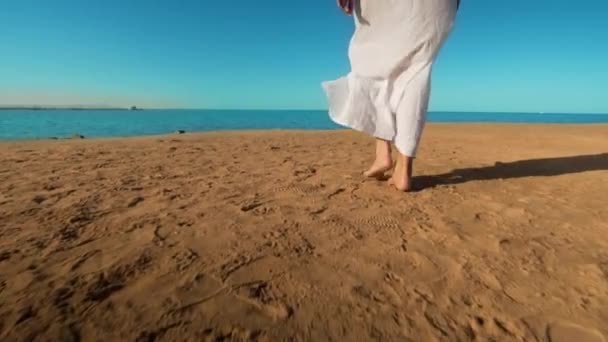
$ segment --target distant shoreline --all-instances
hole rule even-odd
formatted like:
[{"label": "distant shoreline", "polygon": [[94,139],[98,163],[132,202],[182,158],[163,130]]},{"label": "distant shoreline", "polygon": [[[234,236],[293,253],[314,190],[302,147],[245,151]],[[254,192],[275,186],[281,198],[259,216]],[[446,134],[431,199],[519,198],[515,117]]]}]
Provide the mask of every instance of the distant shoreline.
[{"label": "distant shoreline", "polygon": [[[0,140],[15,140],[42,139],[53,137],[71,137],[75,135],[82,135],[88,138],[136,136],[167,133],[180,131],[199,132],[237,130],[332,130],[342,128],[329,118],[326,111],[262,111],[169,110],[147,109],[139,111],[121,109],[117,110],[105,110],[109,107],[96,107],[100,110],[60,110],[52,106],[53,110],[8,110],[0,111]],[[515,113],[511,114],[491,113],[452,113],[430,112],[428,118],[429,123],[477,123],[492,124],[507,123],[523,125],[555,124],[559,125],[608,124],[608,115]]]},{"label": "distant shoreline", "polygon": [[21,110],[28,111],[39,110],[43,111],[66,110],[72,111],[85,110],[102,111],[109,110],[114,111],[121,110],[119,111],[125,110],[123,111],[136,110],[143,110],[140,108],[130,108],[108,107],[56,107],[34,106],[28,107],[0,107],[0,111],[5,110]]},{"label": "distant shoreline", "polygon": [[[214,108],[156,108],[152,107],[146,108],[135,107],[130,108],[120,107],[102,107],[54,106],[0,106],[0,111],[6,111],[10,110],[17,111],[57,111],[61,110],[74,111],[82,111],[86,110],[95,111],[167,111],[193,111],[216,112],[270,112],[327,112],[327,109],[238,109],[240,108],[232,109],[222,108],[218,109]],[[593,115],[606,116],[608,113],[600,112],[536,112],[532,111],[526,112],[497,112],[491,111],[487,112],[481,111],[457,111],[433,110],[428,113],[439,114],[482,114],[505,115],[571,115]]]},{"label": "distant shoreline", "polygon": [[[101,135],[95,134],[89,135],[85,132],[77,132],[68,134],[31,137],[8,138],[0,136],[0,146],[7,144],[47,141],[57,141],[84,140],[101,142],[118,140],[125,141],[146,139],[150,140],[168,138],[178,135],[182,138],[190,137],[190,138],[227,135],[234,136],[246,136],[255,135],[259,136],[270,135],[268,136],[291,134],[309,134],[313,136],[317,134],[340,134],[346,132],[356,132],[347,128],[339,127],[332,129],[308,129],[302,128],[270,129],[266,128],[262,129],[227,129],[205,130],[192,130],[178,129],[173,131],[169,130],[162,132],[116,135]],[[432,129],[477,130],[490,130],[503,129],[510,130],[514,129],[543,131],[548,129],[555,130],[578,130],[581,126],[589,130],[608,131],[608,123],[549,123],[483,122],[429,122],[427,126]]]}]

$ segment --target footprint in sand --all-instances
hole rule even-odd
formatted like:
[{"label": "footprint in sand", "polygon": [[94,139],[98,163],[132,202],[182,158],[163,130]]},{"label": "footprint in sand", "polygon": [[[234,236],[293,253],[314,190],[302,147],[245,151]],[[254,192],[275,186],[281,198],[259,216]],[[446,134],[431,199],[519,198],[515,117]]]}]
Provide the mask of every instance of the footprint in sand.
[{"label": "footprint in sand", "polygon": [[319,215],[325,212],[329,208],[325,205],[321,205],[313,208],[309,208],[307,212],[311,215]]},{"label": "footprint in sand", "polygon": [[307,167],[307,168],[295,170],[292,175],[301,180],[303,180],[307,179],[316,175],[317,171],[315,168],[311,167]]},{"label": "footprint in sand", "polygon": [[501,341],[505,340],[512,341],[528,341],[531,337],[527,331],[518,323],[505,318],[492,317],[483,313],[479,313],[480,315],[471,318],[469,324],[465,327],[465,331],[468,336],[475,340],[479,340],[483,341],[490,340]]},{"label": "footprint in sand", "polygon": [[188,248],[189,249],[182,250],[176,253],[172,257],[173,261],[178,272],[184,271],[197,261],[199,258],[199,254],[192,250]]},{"label": "footprint in sand", "polygon": [[127,205],[127,207],[132,208],[136,206],[140,203],[144,201],[144,198],[140,196],[135,196],[137,197],[132,198]]},{"label": "footprint in sand", "polygon": [[31,200],[37,204],[42,204],[46,199],[46,197],[42,195],[37,195]]},{"label": "footprint in sand", "polygon": [[399,230],[401,226],[401,222],[393,218],[384,216],[371,216],[359,220],[355,220],[354,224],[357,226],[361,226],[367,229],[372,229],[377,232],[379,231],[394,230]]},{"label": "footprint in sand", "polygon": [[254,200],[243,204],[240,209],[243,212],[248,212],[257,208],[263,205],[263,203]]},{"label": "footprint in sand", "polygon": [[[85,264],[87,261],[96,256],[99,256],[102,252],[101,250],[97,249],[86,252],[82,255],[74,262],[70,268],[70,271],[75,271]],[[98,260],[99,264],[101,261]]]},{"label": "footprint in sand", "polygon": [[0,253],[0,262],[6,261],[10,259],[12,255],[11,251],[3,251],[1,252]]},{"label": "footprint in sand", "polygon": [[287,193],[288,195],[307,196],[312,196],[320,193],[326,188],[325,184],[321,183],[315,184],[307,184],[298,182],[294,183],[293,182],[285,186],[279,186],[271,190],[272,193]]},{"label": "footprint in sand", "polygon": [[285,320],[289,318],[293,315],[293,309],[277,298],[276,294],[274,294],[270,284],[264,281],[260,281],[249,284],[240,288],[235,294],[237,298],[245,302],[254,306],[264,314],[275,320]]}]

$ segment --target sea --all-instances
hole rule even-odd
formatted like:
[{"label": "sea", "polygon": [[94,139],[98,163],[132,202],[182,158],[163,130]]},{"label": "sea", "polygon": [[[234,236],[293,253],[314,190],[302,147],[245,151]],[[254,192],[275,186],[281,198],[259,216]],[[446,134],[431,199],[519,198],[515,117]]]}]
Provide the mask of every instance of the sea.
[{"label": "sea", "polygon": [[[178,131],[195,132],[234,130],[332,130],[342,128],[330,120],[326,111],[318,110],[0,110],[0,140],[67,138],[77,135],[81,135],[87,138],[106,137],[124,137],[166,134]],[[478,123],[579,124],[608,123],[608,114],[507,113],[452,112],[430,112],[428,122],[443,123]]]}]

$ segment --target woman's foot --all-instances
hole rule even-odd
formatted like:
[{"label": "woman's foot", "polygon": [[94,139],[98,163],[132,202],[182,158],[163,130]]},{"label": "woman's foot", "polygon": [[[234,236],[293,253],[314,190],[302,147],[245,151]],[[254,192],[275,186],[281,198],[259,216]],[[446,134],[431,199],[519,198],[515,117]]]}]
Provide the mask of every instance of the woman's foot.
[{"label": "woman's foot", "polygon": [[390,142],[380,139],[376,139],[376,157],[374,162],[368,170],[363,173],[365,177],[371,177],[376,178],[383,177],[385,173],[393,168],[394,164],[392,159]]},{"label": "woman's foot", "polygon": [[382,160],[376,159],[375,161],[369,169],[363,173],[365,175],[364,176],[372,178],[377,178],[385,176],[385,173],[389,171],[393,168],[394,164],[391,158],[388,159]]},{"label": "woman's foot", "polygon": [[412,190],[412,176],[413,158],[401,155],[400,155],[397,162],[396,166],[391,178],[389,180],[388,185],[395,187],[398,191],[408,192]]}]

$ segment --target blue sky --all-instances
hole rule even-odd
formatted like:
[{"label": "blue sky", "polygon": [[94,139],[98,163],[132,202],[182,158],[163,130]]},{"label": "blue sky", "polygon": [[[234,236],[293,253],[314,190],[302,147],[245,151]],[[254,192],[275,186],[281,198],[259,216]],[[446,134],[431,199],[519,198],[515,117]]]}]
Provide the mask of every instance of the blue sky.
[{"label": "blue sky", "polygon": [[[336,9],[334,0],[289,1],[163,0],[37,0],[0,0],[0,104],[96,104],[194,108],[267,108],[322,109],[327,105],[319,83],[348,73],[347,46],[352,30],[352,21]],[[608,113],[608,0],[463,0],[455,31],[439,56],[434,72],[431,109],[442,111],[523,111]]]}]

